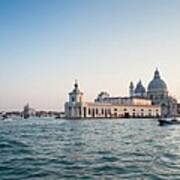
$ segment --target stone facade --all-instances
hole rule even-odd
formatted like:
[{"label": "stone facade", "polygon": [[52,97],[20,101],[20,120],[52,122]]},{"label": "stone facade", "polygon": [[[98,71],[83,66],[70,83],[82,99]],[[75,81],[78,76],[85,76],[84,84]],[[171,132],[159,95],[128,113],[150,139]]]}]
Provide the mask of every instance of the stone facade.
[{"label": "stone facade", "polygon": [[[139,88],[137,92],[137,87],[136,86],[136,91],[134,91],[134,95],[137,95],[142,97],[146,97],[152,100],[152,103],[155,105],[160,105],[161,107],[161,112],[163,117],[166,117],[173,116],[177,115],[177,100],[171,96],[169,96],[168,89],[166,83],[161,79],[160,74],[158,70],[157,68],[154,74],[154,78],[150,82],[147,88],[147,90],[148,91],[144,92],[144,89],[142,84],[141,83],[141,88]],[[131,94],[129,95],[132,95],[132,81],[130,84]],[[142,94],[144,95],[139,95]]]},{"label": "stone facade", "polygon": [[76,81],[73,91],[69,93],[69,101],[65,103],[65,117],[69,119],[90,118],[121,118],[126,117],[124,118],[135,117],[143,118],[148,117],[159,117],[161,114],[161,110],[159,105],[152,105],[152,103],[150,99],[142,97],[110,97],[110,95],[109,94],[105,92],[101,92],[98,96],[95,102],[87,102],[83,101],[83,94],[79,89],[77,82]]},{"label": "stone facade", "polygon": [[130,83],[129,90],[129,97],[111,97],[110,94],[104,91],[100,93],[94,102],[87,102],[83,101],[83,93],[79,90],[78,83],[75,83],[73,91],[69,93],[69,101],[65,105],[65,116],[68,118],[89,118],[124,117],[156,117],[161,116],[165,117],[176,116],[177,114],[177,100],[169,95],[168,89],[166,84],[161,78],[158,69],[156,69],[153,79],[150,82],[146,90],[141,81],[139,81],[135,88],[133,82]]}]

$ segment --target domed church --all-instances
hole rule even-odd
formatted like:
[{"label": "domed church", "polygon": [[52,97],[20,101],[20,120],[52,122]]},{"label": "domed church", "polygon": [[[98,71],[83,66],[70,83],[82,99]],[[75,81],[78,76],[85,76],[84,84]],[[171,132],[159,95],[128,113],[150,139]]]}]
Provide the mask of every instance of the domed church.
[{"label": "domed church", "polygon": [[161,79],[158,69],[155,70],[157,71],[155,71],[153,80],[149,83],[148,88],[148,96],[152,99],[154,99],[154,97],[160,99],[168,96],[168,92],[166,83]]},{"label": "domed church", "polygon": [[156,69],[153,80],[149,83],[148,87],[147,96],[151,99],[154,104],[159,104],[161,107],[162,115],[165,116],[173,116],[177,114],[177,100],[174,98],[168,95],[168,89],[166,83],[161,79],[160,74],[158,70],[159,69]]},{"label": "domed church", "polygon": [[161,113],[163,117],[173,116],[177,114],[177,100],[174,98],[168,95],[168,90],[167,85],[164,80],[162,80],[159,72],[157,68],[154,73],[154,77],[153,78],[150,82],[147,88],[147,92],[146,93],[145,89],[142,84],[141,81],[138,83],[134,91],[133,87],[134,88],[132,81],[130,84],[130,96],[135,96],[146,97],[152,100],[152,103],[155,105],[160,105],[161,107]]}]

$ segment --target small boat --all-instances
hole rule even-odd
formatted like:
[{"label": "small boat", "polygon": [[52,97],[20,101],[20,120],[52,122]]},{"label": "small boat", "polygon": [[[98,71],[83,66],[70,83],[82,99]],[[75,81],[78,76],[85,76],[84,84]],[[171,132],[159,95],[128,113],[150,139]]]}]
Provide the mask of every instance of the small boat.
[{"label": "small boat", "polygon": [[178,125],[179,124],[180,126],[180,121],[175,118],[169,120],[165,119],[158,119],[159,123],[160,126],[169,125]]},{"label": "small boat", "polygon": [[1,120],[5,120],[9,118],[8,117],[6,114],[3,114],[1,118]]},{"label": "small boat", "polygon": [[55,119],[60,119],[62,118],[58,115],[59,116],[55,116]]}]

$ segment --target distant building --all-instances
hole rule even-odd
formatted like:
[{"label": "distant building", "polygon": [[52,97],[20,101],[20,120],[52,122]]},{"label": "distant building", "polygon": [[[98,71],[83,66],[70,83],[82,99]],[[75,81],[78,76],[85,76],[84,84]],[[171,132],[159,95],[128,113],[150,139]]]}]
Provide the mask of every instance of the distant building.
[{"label": "distant building", "polygon": [[129,97],[111,97],[110,94],[105,91],[102,91],[95,100],[94,102],[83,102],[83,93],[79,90],[78,83],[75,83],[73,91],[69,93],[69,101],[65,105],[65,116],[68,118],[79,118],[114,117],[154,117],[161,116],[165,117],[174,116],[180,113],[180,108],[177,104],[177,100],[171,96],[169,96],[167,85],[164,80],[163,81],[157,68],[154,73],[154,77],[150,82],[146,90],[141,81],[139,81],[135,88],[133,82],[130,83],[129,90]]},{"label": "distant building", "polygon": [[152,104],[151,100],[145,97],[136,96],[130,97],[110,97],[109,93],[105,92],[101,92],[98,96],[95,102],[87,102],[83,101],[83,94],[79,89],[78,84],[76,81],[73,91],[69,93],[69,101],[65,103],[65,117],[68,118],[72,119],[81,118],[112,118],[133,117],[159,117],[161,114],[161,110],[159,105],[152,105]]},{"label": "distant building", "polygon": [[163,117],[173,116],[177,114],[177,100],[171,96],[169,96],[168,89],[166,84],[161,78],[158,69],[156,69],[153,80],[151,81],[150,82],[147,88],[147,93],[141,82],[141,81],[138,83],[134,91],[133,87],[133,83],[131,81],[130,86],[130,94],[128,94],[132,97],[133,96],[146,97],[152,100],[152,103],[155,105],[160,105],[161,107],[161,112]]},{"label": "distant building", "polygon": [[[106,97],[103,99],[99,100],[99,98],[96,99],[95,100],[96,103],[109,103],[115,105],[128,105],[126,106],[131,105],[152,105],[152,101],[150,99],[143,97],[133,96],[135,97]],[[99,97],[99,95],[97,96]]]},{"label": "distant building", "polygon": [[28,103],[26,106],[25,104],[22,114],[25,119],[30,117],[31,116],[36,116],[36,110],[30,107]]}]

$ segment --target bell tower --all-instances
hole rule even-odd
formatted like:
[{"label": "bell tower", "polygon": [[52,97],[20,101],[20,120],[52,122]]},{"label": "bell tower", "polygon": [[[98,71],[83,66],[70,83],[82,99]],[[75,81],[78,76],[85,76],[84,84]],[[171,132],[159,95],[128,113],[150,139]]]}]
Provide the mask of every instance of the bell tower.
[{"label": "bell tower", "polygon": [[130,82],[129,91],[129,96],[132,97],[134,96],[134,85],[132,81]]},{"label": "bell tower", "polygon": [[75,80],[74,87],[73,91],[69,93],[69,103],[74,104],[81,103],[82,102],[83,94],[79,89],[79,86],[77,80]]}]

